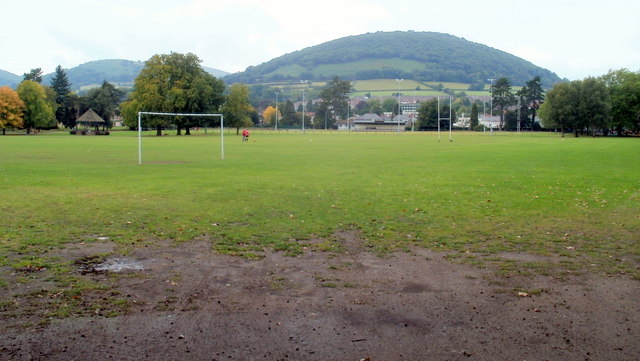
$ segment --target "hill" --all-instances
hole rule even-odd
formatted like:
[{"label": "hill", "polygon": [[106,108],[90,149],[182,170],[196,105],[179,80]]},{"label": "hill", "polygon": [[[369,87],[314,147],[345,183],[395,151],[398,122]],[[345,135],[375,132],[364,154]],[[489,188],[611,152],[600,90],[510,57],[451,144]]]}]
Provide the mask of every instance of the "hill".
[{"label": "hill", "polygon": [[0,86],[7,86],[14,87],[20,82],[21,78],[21,77],[12,73],[2,70],[0,70]]},{"label": "hill", "polygon": [[561,80],[556,74],[513,55],[487,46],[447,34],[431,32],[379,32],[341,38],[281,56],[265,63],[247,68],[244,72],[228,75],[225,79],[226,83],[241,82],[249,83],[294,80],[305,80],[326,81],[336,75],[352,81],[383,78],[392,79],[401,78],[422,81],[477,83],[485,82],[491,78],[508,77],[514,85],[520,85],[536,76],[540,76],[543,84],[548,87]]},{"label": "hill", "polygon": [[[68,69],[64,69],[74,90],[81,90],[88,87],[98,86],[105,80],[119,86],[125,87],[132,86],[135,79],[144,66],[144,62],[119,59],[103,60],[93,61]],[[0,70],[0,86],[4,85],[15,86],[21,81],[22,77],[5,71]],[[217,77],[223,77],[229,73],[216,69],[207,67],[203,67],[204,70]],[[55,73],[51,73],[43,76],[42,84],[49,85]]]}]

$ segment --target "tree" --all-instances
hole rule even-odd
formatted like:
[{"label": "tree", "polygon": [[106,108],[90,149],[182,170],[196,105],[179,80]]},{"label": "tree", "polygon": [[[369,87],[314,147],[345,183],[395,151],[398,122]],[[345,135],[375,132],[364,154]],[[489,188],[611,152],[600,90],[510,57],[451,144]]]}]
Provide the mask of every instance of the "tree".
[{"label": "tree", "polygon": [[434,129],[437,128],[438,118],[438,103],[437,99],[432,99],[428,101],[421,103],[418,109],[418,119],[419,129],[422,130]]},{"label": "tree", "polygon": [[576,129],[575,134],[577,138],[578,134],[578,111],[579,89],[580,81],[575,81],[571,83],[558,83],[552,89],[547,92],[546,100],[539,109],[542,120],[542,125],[546,128],[560,128],[563,138],[566,129]]},{"label": "tree", "polygon": [[58,122],[63,124],[66,128],[71,128],[75,125],[75,121],[77,112],[77,102],[75,102],[76,98],[71,95],[71,85],[65,72],[59,64],[55,69],[55,73],[51,81],[50,86],[56,94],[56,100],[57,108],[55,112],[55,115]]},{"label": "tree", "polygon": [[373,98],[368,100],[367,99],[368,107],[368,111],[369,113],[373,113],[378,115],[382,115],[384,111],[381,100],[377,98]]},{"label": "tree", "polygon": [[314,104],[312,99],[309,98],[307,101],[306,106],[306,111],[309,112],[314,112],[315,110],[315,104]]},{"label": "tree", "polygon": [[495,84],[492,87],[491,94],[493,103],[493,107],[499,112],[500,120],[499,127],[502,131],[503,126],[505,111],[510,105],[514,104],[514,97],[511,91],[511,85],[508,79],[503,77],[497,80]]},{"label": "tree", "polygon": [[[276,112],[279,113],[274,106],[268,106],[263,112],[262,114],[263,122],[265,125],[275,124],[276,116]],[[280,114],[278,114],[278,118],[281,118]]]},{"label": "tree", "polygon": [[602,77],[609,89],[611,105],[611,115],[608,123],[608,127],[614,130],[618,136],[622,136],[629,131],[639,132],[640,128],[640,72],[636,73],[630,71],[626,69],[622,69],[615,71],[611,71]]},{"label": "tree", "polygon": [[471,111],[469,127],[469,130],[473,130],[477,127],[479,123],[479,119],[478,108],[477,103],[473,103]]},{"label": "tree", "polygon": [[[133,92],[129,101],[122,105],[122,109],[126,123],[130,126],[136,122],[136,113],[141,110],[150,111],[184,113],[193,113],[217,111],[223,100],[222,93],[225,87],[222,83],[204,71],[199,64],[200,60],[193,54],[186,55],[175,53],[160,55],[155,55],[147,62],[145,67],[136,79]],[[170,118],[162,117],[152,117],[148,119],[148,124],[156,128],[157,135],[161,135],[161,129],[169,124]],[[188,119],[181,117],[172,119],[177,125],[179,135],[185,126],[189,129]]]},{"label": "tree", "polygon": [[604,81],[600,79],[590,77],[582,80],[582,85],[580,89],[579,114],[580,119],[584,122],[584,126],[595,136],[598,130],[605,131],[611,110],[609,92]]},{"label": "tree", "polygon": [[31,133],[32,129],[47,128],[55,125],[56,121],[54,112],[47,99],[47,96],[43,87],[37,82],[29,80],[22,81],[17,89],[20,99],[25,103],[24,120],[24,126],[27,130],[27,134]]},{"label": "tree", "polygon": [[361,115],[368,113],[369,113],[369,103],[362,100],[361,100],[355,105],[354,110],[356,114]]},{"label": "tree", "polygon": [[390,97],[386,98],[382,101],[382,108],[384,112],[390,112],[394,114],[395,115],[399,114],[399,104],[396,98]]},{"label": "tree", "polygon": [[91,89],[84,98],[83,112],[89,109],[93,109],[100,117],[106,121],[104,128],[112,128],[111,120],[116,113],[124,95],[124,92],[118,89],[110,83],[104,80],[102,86],[98,88]]},{"label": "tree", "polygon": [[254,111],[254,109],[249,102],[249,90],[248,85],[237,83],[231,86],[225,103],[222,109],[224,115],[225,123],[230,127],[235,127],[238,135],[240,127],[245,127],[253,125],[249,114]]},{"label": "tree", "polygon": [[7,86],[0,87],[0,126],[2,129],[2,134],[6,135],[6,128],[21,128],[23,125],[23,111],[25,107],[24,103],[20,98],[17,92]]},{"label": "tree", "polygon": [[282,120],[281,124],[284,125],[293,125],[297,124],[296,113],[295,107],[292,101],[291,100],[287,100],[284,105],[282,113]]},{"label": "tree", "polygon": [[34,68],[36,69],[32,69],[29,73],[24,73],[23,76],[23,81],[28,80],[33,81],[40,84],[42,81],[42,77],[43,73],[41,68]]},{"label": "tree", "polygon": [[[223,93],[224,85],[222,81],[217,79],[205,71],[200,65],[201,61],[196,55],[192,54],[169,53],[169,54],[155,55],[148,60],[134,82],[134,89],[130,96],[129,100],[122,105],[122,109],[126,124],[133,128],[137,122],[137,111],[148,111],[178,113],[209,113],[218,111],[224,101]],[[150,117],[145,119],[146,125],[155,127],[158,135],[162,135],[162,128],[169,125],[169,117]],[[188,134],[194,120],[184,117],[173,119],[178,128],[178,135],[184,127]]]},{"label": "tree", "polygon": [[525,87],[521,90],[521,94],[525,101],[520,104],[526,104],[530,114],[531,114],[531,130],[533,130],[536,122],[536,118],[537,112],[540,106],[544,100],[544,92],[542,88],[541,82],[541,78],[539,76],[535,76],[533,79],[527,82]]},{"label": "tree", "polygon": [[331,81],[326,83],[325,87],[321,90],[320,95],[322,106],[325,110],[331,109],[330,113],[325,112],[325,114],[331,115],[330,123],[334,124],[336,116],[346,120],[349,109],[349,94],[351,90],[351,82],[342,80],[336,75]]}]

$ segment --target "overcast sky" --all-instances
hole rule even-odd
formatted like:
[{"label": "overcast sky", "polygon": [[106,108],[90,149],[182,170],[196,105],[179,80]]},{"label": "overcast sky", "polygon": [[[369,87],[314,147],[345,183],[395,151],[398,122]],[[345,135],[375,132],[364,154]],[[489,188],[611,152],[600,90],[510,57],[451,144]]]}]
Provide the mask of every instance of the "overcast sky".
[{"label": "overcast sky", "polygon": [[197,54],[203,65],[230,72],[236,72],[294,51],[346,36],[379,31],[413,30],[447,33],[511,53],[572,80],[605,74],[610,69],[628,68],[640,72],[640,3],[636,0],[544,0],[532,1],[502,0],[437,0],[323,0],[317,1],[243,0],[0,0],[0,14],[3,30],[0,34],[0,69],[19,75],[39,66],[48,74],[58,65],[69,68],[94,60],[109,59],[147,60],[154,54],[174,52]]}]

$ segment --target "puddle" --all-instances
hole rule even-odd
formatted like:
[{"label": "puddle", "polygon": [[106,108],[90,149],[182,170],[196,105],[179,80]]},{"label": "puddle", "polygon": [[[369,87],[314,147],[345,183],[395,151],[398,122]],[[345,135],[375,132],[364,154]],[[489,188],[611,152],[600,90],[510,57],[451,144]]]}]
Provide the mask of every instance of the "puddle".
[{"label": "puddle", "polygon": [[104,262],[97,264],[93,267],[95,271],[102,272],[106,271],[111,272],[119,272],[131,270],[136,271],[144,269],[144,265],[141,261],[129,258],[113,258],[107,259]]},{"label": "puddle", "polygon": [[75,261],[79,271],[83,274],[97,272],[112,272],[135,271],[144,270],[144,265],[142,261],[131,258],[123,257],[105,258],[98,256],[87,256],[89,257],[84,257]]}]

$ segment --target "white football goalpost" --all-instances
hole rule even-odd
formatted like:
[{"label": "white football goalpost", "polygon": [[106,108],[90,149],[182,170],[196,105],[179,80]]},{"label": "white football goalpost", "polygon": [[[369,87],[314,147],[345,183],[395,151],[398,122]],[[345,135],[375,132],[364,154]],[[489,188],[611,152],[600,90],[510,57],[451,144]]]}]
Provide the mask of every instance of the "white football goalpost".
[{"label": "white football goalpost", "polygon": [[203,117],[220,117],[221,121],[221,134],[220,138],[221,142],[221,159],[225,160],[224,159],[224,119],[223,114],[211,113],[213,114],[203,114],[181,113],[152,112],[138,112],[138,157],[139,165],[143,164],[142,163],[142,127],[141,125],[142,115],[172,116],[180,116]]}]

